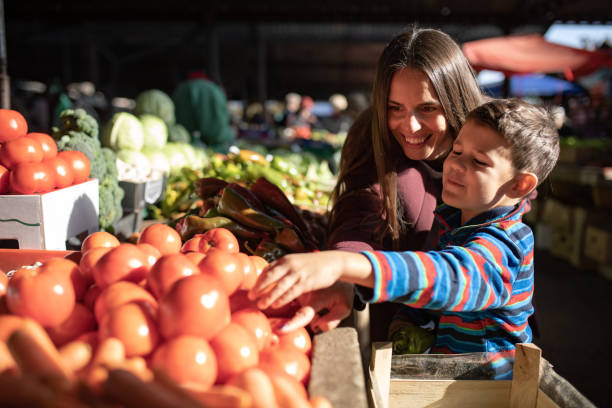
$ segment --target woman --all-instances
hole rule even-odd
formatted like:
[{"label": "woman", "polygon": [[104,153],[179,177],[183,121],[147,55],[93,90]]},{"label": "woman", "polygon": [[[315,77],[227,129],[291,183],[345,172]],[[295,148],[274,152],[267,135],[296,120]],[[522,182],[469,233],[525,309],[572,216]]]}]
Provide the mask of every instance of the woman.
[{"label": "woman", "polygon": [[[448,35],[438,30],[413,28],[393,38],[385,48],[378,62],[372,93],[372,106],[361,114],[350,129],[342,151],[338,180],[334,193],[334,204],[331,214],[329,248],[353,251],[372,250],[425,250],[433,248],[436,232],[433,212],[440,198],[442,162],[450,151],[452,143],[470,110],[481,104],[484,99],[472,69],[457,43]],[[314,311],[323,308],[333,311],[325,316],[314,320],[313,325],[324,330],[334,327],[348,312],[345,305],[327,292],[324,300],[308,300],[317,304]],[[388,325],[396,305],[389,303],[372,306],[372,340],[386,340]]]}]

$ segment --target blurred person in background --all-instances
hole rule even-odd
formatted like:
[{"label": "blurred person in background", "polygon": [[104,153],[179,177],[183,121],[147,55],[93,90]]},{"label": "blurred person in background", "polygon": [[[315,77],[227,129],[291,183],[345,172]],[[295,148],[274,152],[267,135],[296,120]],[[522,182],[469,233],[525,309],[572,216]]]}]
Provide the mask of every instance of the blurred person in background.
[{"label": "blurred person in background", "polygon": [[352,119],[346,112],[348,105],[347,98],[343,95],[338,93],[330,96],[329,102],[333,110],[331,115],[321,119],[321,123],[322,127],[330,132],[335,134],[348,131],[352,123]]}]

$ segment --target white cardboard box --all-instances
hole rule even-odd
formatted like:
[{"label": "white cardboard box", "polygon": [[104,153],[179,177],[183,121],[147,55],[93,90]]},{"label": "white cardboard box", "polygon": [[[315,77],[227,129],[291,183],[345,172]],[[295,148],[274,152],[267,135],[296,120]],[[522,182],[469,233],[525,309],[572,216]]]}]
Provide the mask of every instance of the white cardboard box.
[{"label": "white cardboard box", "polygon": [[20,249],[66,250],[66,240],[84,232],[90,234],[98,230],[99,199],[98,190],[98,180],[93,179],[79,184],[42,194],[24,195],[0,195],[0,239],[5,240],[16,239]]}]

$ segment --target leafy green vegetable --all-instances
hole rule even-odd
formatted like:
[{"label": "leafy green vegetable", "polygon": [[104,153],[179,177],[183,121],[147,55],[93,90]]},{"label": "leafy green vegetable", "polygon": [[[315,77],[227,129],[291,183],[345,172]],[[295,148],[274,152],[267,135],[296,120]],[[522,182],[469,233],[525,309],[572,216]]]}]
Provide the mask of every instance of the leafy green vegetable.
[{"label": "leafy green vegetable", "polygon": [[176,123],[168,126],[168,142],[180,142],[191,143],[191,137],[189,133],[185,127],[180,124]]},{"label": "leafy green vegetable", "polygon": [[109,122],[104,126],[102,138],[102,145],[117,151],[122,149],[141,150],[144,144],[144,129],[139,119],[130,113],[124,112],[120,112],[115,114]]},{"label": "leafy green vegetable", "polygon": [[175,123],[175,105],[169,95],[158,89],[152,89],[141,92],[136,98],[135,103],[134,113],[139,116],[145,114],[150,114],[158,116],[165,122],[170,125]]},{"label": "leafy green vegetable", "polygon": [[56,140],[72,131],[81,132],[90,137],[96,139],[98,138],[99,130],[98,122],[83,109],[80,108],[75,110],[71,109],[67,109],[61,112],[59,117],[61,122],[60,128],[54,127],[52,135]]},{"label": "leafy green vegetable", "polygon": [[166,125],[162,119],[157,116],[149,114],[144,114],[139,117],[144,131],[144,136],[143,147],[161,149],[166,144],[168,136],[168,130]]}]

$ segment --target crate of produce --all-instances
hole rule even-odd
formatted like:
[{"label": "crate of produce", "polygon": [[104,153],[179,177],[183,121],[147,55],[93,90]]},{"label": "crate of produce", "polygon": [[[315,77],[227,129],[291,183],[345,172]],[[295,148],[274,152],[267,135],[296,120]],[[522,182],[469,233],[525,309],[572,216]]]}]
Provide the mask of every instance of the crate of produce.
[{"label": "crate of produce", "polygon": [[122,205],[124,212],[132,212],[143,209],[149,204],[154,204],[161,198],[165,187],[166,178],[164,175],[163,177],[138,183],[127,181],[120,181],[119,184],[125,193],[124,197],[122,201]]},{"label": "crate of produce", "polygon": [[39,262],[43,262],[49,259],[59,257],[64,257],[74,252],[75,251],[55,250],[39,250],[17,249],[0,249],[0,270],[6,272],[20,267],[21,266],[30,265]]},{"label": "crate of produce", "polygon": [[491,380],[486,377],[488,360],[483,353],[448,355],[392,355],[392,343],[373,343],[371,364],[369,370],[370,380],[368,384],[368,393],[374,408],[452,407],[502,407],[519,408],[530,407],[543,408],[566,407],[595,407],[592,403],[563,378],[556,373],[545,359],[541,358],[541,350],[533,344],[517,344],[513,376],[513,380]]},{"label": "crate of produce", "polygon": [[0,239],[4,248],[62,250],[66,250],[66,241],[70,238],[85,234],[89,234],[98,230],[98,213],[99,209],[98,180],[92,179],[85,182],[42,194],[20,195],[14,194],[0,195]]}]

